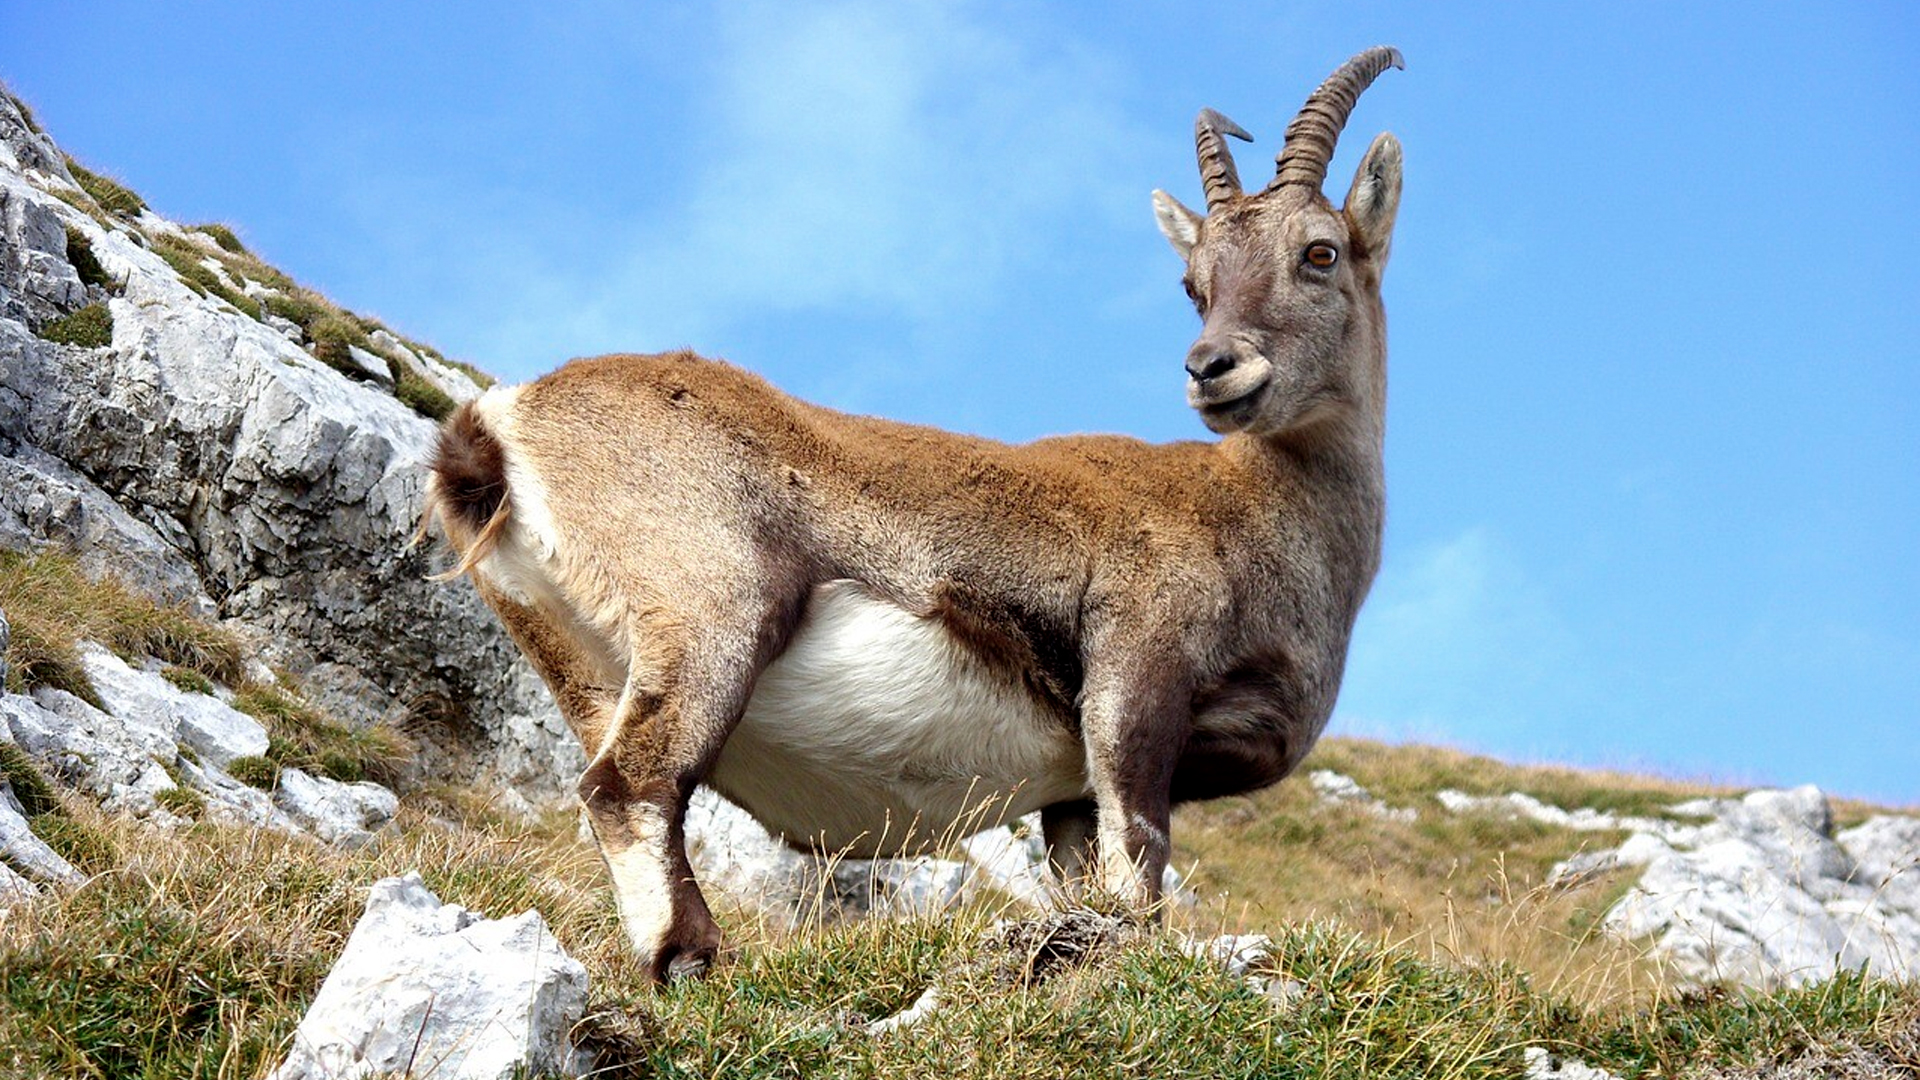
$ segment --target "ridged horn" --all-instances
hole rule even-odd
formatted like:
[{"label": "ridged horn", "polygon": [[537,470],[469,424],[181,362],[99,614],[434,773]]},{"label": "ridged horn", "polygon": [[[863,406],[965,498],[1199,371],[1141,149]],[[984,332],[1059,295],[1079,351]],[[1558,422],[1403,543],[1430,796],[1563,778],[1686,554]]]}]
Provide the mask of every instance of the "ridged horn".
[{"label": "ridged horn", "polygon": [[1320,193],[1338,138],[1360,94],[1388,67],[1404,70],[1404,61],[1397,48],[1382,46],[1365,50],[1342,65],[1311,94],[1299,114],[1287,127],[1283,147],[1276,160],[1276,175],[1267,190],[1295,184],[1306,185]]},{"label": "ridged horn", "polygon": [[1194,137],[1199,166],[1208,212],[1212,212],[1229,198],[1243,193],[1235,165],[1224,135],[1251,142],[1253,137],[1233,121],[1211,108],[1204,108],[1195,120]]}]

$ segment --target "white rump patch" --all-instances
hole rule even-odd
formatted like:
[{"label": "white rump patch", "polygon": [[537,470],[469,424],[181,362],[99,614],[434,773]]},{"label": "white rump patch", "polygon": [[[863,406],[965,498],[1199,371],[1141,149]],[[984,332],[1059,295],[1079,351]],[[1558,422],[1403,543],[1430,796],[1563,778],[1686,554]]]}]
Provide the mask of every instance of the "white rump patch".
[{"label": "white rump patch", "polygon": [[552,564],[559,551],[559,531],[552,516],[546,485],[528,463],[528,456],[519,437],[514,411],[522,386],[494,386],[477,399],[474,406],[485,429],[499,441],[503,450],[511,519],[492,552],[476,566],[488,580],[521,604],[535,604],[545,600],[551,606],[560,599],[554,589]]}]

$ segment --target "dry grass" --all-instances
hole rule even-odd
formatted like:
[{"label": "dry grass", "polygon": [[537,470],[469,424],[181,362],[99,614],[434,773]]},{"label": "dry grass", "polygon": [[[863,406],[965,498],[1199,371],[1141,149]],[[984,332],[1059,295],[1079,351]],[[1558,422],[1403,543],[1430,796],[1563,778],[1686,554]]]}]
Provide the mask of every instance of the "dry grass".
[{"label": "dry grass", "polygon": [[66,690],[99,707],[100,703],[80,659],[77,646],[83,640],[99,641],[133,663],[152,656],[168,664],[163,676],[183,691],[212,694],[217,684],[234,688],[233,706],[263,722],[271,738],[267,776],[260,786],[269,787],[279,767],[297,767],[343,781],[371,780],[393,785],[403,773],[415,749],[403,735],[386,726],[356,728],[340,723],[304,699],[295,680],[284,676],[278,684],[253,682],[246,674],[241,643],[229,632],[201,620],[182,605],[161,605],[110,578],[88,579],[71,557],[51,551],[28,554],[0,551],[0,611],[5,611],[13,629],[6,653],[8,691],[23,692],[42,686]]},{"label": "dry grass", "polygon": [[81,639],[95,641],[134,661],[149,656],[230,685],[240,683],[244,672],[242,646],[232,635],[199,619],[183,605],[161,605],[110,578],[95,580],[82,573],[73,557],[49,550],[34,553],[0,552],[0,605],[13,627],[7,651],[7,690],[19,693],[41,685],[64,689],[98,704],[74,648]]},{"label": "dry grass", "polygon": [[1255,795],[1180,808],[1175,819],[1176,862],[1199,867],[1190,882],[1204,902],[1184,917],[1199,926],[1236,931],[1324,918],[1441,962],[1510,964],[1544,989],[1598,1005],[1644,1002],[1664,988],[1661,972],[1642,950],[1599,933],[1600,918],[1630,883],[1624,874],[1600,875],[1564,889],[1546,885],[1552,866],[1578,852],[1614,846],[1625,836],[1616,832],[1579,833],[1491,813],[1447,814],[1432,796],[1447,787],[1485,796],[1520,791],[1568,809],[1586,806],[1622,813],[1660,815],[1673,802],[1726,791],[1693,783],[1550,767],[1517,766],[1434,747],[1396,747],[1362,740],[1328,739],[1315,750],[1301,772],[1325,767],[1353,777],[1391,805],[1418,810],[1415,822],[1383,819],[1356,805],[1322,803],[1302,777]]},{"label": "dry grass", "polygon": [[[592,976],[591,1014],[578,1033],[613,1076],[923,1076],[1033,1078],[1078,1075],[1178,1077],[1507,1077],[1518,1074],[1521,1046],[1544,1045],[1625,1074],[1670,1076],[1703,1064],[1745,1068],[1850,1044],[1887,1046],[1920,1010],[1920,990],[1848,977],[1805,991],[1763,995],[1654,996],[1637,1008],[1598,1006],[1499,965],[1435,962],[1421,951],[1325,921],[1269,924],[1278,950],[1266,973],[1290,993],[1270,998],[1186,955],[1171,934],[1127,936],[1041,978],[1008,977],[1006,965],[977,961],[1019,935],[988,931],[994,910],[972,906],[935,919],[846,921],[788,929],[725,906],[719,913],[733,941],[711,979],[657,993],[627,953],[598,857],[575,838],[573,815],[557,813],[530,825],[504,821],[464,794],[408,796],[395,825],[372,847],[349,853],[278,834],[203,824],[168,834],[76,806],[72,813],[117,852],[112,867],[68,895],[31,901],[0,916],[0,1061],[16,1075],[256,1078],[278,1061],[305,1006],[347,938],[373,880],[415,869],[439,896],[497,917],[536,907]],[[937,979],[948,1003],[918,1025],[875,1038],[860,1027],[904,1008]]]}]

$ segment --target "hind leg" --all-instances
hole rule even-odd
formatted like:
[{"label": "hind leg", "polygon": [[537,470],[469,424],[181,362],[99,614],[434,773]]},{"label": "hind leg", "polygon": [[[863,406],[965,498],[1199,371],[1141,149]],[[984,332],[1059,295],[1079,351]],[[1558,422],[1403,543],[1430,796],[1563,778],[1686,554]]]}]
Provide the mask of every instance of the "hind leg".
[{"label": "hind leg", "polygon": [[515,600],[476,573],[472,579],[478,592],[500,618],[509,635],[549,689],[561,713],[586,753],[592,754],[604,740],[625,682],[624,664],[615,664],[589,631],[576,618]]},{"label": "hind leg", "polygon": [[[613,882],[623,925],[636,952],[647,961],[656,981],[703,974],[717,953],[722,937],[687,862],[683,832],[687,800],[707,773],[744,710],[756,676],[784,643],[799,604],[752,603],[735,598],[729,604],[704,607],[708,613],[728,611],[729,619],[678,617],[655,611],[635,620],[630,674],[606,735],[583,775],[578,789]],[[762,617],[743,623],[738,613],[758,611]]]},{"label": "hind leg", "polygon": [[1051,804],[1041,810],[1042,832],[1049,862],[1058,883],[1070,897],[1081,891],[1094,867],[1097,831],[1095,805],[1090,799]]}]

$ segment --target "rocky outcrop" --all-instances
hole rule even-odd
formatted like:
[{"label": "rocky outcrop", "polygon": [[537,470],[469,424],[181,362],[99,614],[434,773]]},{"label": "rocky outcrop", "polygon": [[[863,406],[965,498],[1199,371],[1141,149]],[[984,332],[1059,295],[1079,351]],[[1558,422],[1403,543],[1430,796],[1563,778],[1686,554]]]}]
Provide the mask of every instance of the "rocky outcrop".
[{"label": "rocky outcrop", "polygon": [[1802,985],[1828,978],[1837,971],[1862,969],[1889,978],[1920,979],[1920,819],[1884,815],[1836,834],[1827,800],[1818,788],[1806,786],[1789,790],[1756,791],[1738,799],[1695,800],[1674,806],[1675,813],[1706,819],[1700,824],[1666,822],[1635,832],[1621,847],[1574,860],[1556,871],[1563,878],[1621,866],[1644,867],[1639,883],[1605,916],[1607,929],[1624,937],[1650,939],[1661,956],[1685,980],[1698,983],[1729,982],[1761,986]]},{"label": "rocky outcrop", "polygon": [[[347,783],[289,768],[280,769],[267,791],[247,785],[226,770],[240,759],[259,759],[269,748],[268,733],[257,720],[230,707],[214,695],[181,691],[155,671],[137,669],[96,644],[82,644],[81,658],[105,708],[99,708],[65,691],[43,688],[30,695],[0,694],[0,741],[20,748],[55,780],[98,801],[103,807],[169,827],[203,815],[211,819],[312,835],[335,844],[358,845],[392,818],[398,805],[393,792],[372,783]],[[40,873],[42,880],[68,880],[65,875]],[[11,856],[20,849],[0,845]]]},{"label": "rocky outcrop", "polygon": [[[902,915],[935,912],[990,894],[1031,907],[1045,907],[1056,899],[1037,813],[1006,826],[985,830],[957,844],[953,859],[929,856],[879,860],[831,858],[794,849],[773,835],[745,811],[703,787],[690,802],[686,825],[690,861],[702,884],[762,907],[775,917],[850,914]],[[1163,878],[1163,893],[1176,903],[1191,904],[1195,899],[1179,870],[1169,865]]]},{"label": "rocky outcrop", "polygon": [[[156,247],[202,242],[148,211],[134,220],[86,212],[60,197],[87,204],[51,142],[26,124],[9,97],[0,96],[0,429],[0,545],[17,548],[59,545],[77,553],[90,572],[112,572],[164,599],[186,602],[251,631],[271,660],[297,671],[323,670],[353,717],[436,725],[507,780],[537,792],[557,792],[580,765],[579,753],[547,698],[470,588],[428,583],[429,553],[411,545],[435,426],[374,380],[356,381],[335,370],[273,326],[190,284]],[[103,304],[113,318],[111,344],[90,348],[44,340],[35,331],[87,304]],[[381,331],[438,390],[457,400],[479,392],[467,375]],[[69,257],[69,232],[84,242],[112,286],[84,283]]]},{"label": "rocky outcrop", "polygon": [[583,1065],[568,1038],[584,1011],[588,985],[585,967],[567,955],[536,910],[492,921],[459,905],[442,903],[414,873],[372,885],[366,909],[295,1033],[289,1056],[271,1075],[274,1080],[348,1080],[376,1076],[428,1076],[450,1080],[496,1080],[529,1075],[579,1075]]},{"label": "rocky outcrop", "polygon": [[[1604,915],[1603,926],[1617,937],[1645,941],[1680,983],[1729,983],[1763,987],[1804,985],[1849,969],[1897,979],[1920,979],[1920,818],[1884,814],[1836,834],[1826,795],[1811,785],[1789,790],[1759,790],[1739,798],[1678,801],[1661,816],[1615,814],[1590,808],[1564,809],[1527,794],[1475,795],[1445,788],[1432,795],[1441,812],[1521,818],[1573,833],[1627,833],[1620,845],[1578,854],[1553,868],[1549,884],[1568,889],[1621,869],[1639,869],[1639,881]],[[1322,804],[1354,806],[1387,820],[1415,821],[1414,807],[1390,807],[1349,777],[1322,769],[1309,777]]]}]

